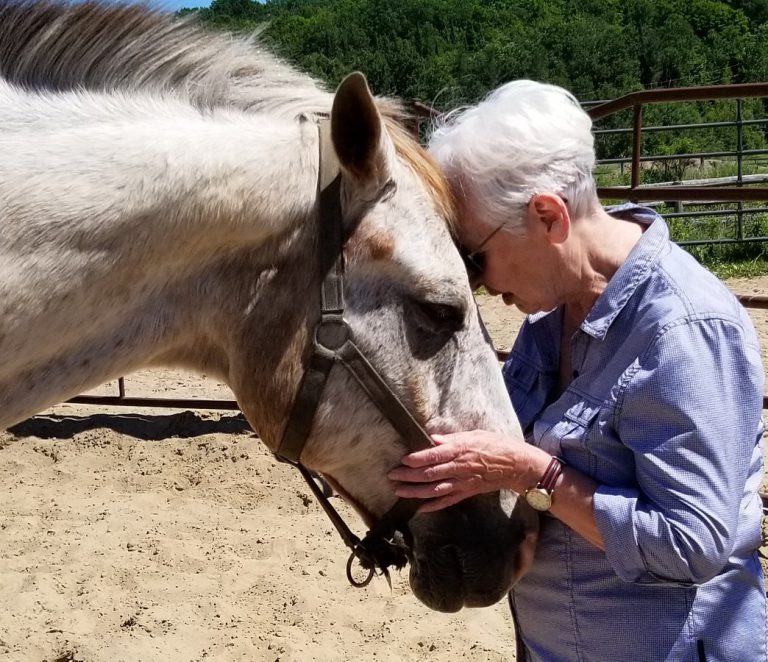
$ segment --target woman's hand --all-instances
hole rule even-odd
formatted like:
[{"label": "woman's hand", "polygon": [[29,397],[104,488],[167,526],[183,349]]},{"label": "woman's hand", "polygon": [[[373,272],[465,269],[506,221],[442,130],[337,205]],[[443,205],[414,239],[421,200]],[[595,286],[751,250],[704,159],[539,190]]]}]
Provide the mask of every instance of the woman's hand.
[{"label": "woman's hand", "polygon": [[548,454],[519,440],[496,433],[482,430],[432,436],[435,443],[434,447],[406,455],[402,459],[402,466],[391,471],[388,475],[390,479],[400,483],[395,490],[398,497],[432,499],[420,507],[420,512],[429,512],[441,509],[478,494],[503,490],[512,490],[519,493],[536,484],[545,471],[550,459]]}]

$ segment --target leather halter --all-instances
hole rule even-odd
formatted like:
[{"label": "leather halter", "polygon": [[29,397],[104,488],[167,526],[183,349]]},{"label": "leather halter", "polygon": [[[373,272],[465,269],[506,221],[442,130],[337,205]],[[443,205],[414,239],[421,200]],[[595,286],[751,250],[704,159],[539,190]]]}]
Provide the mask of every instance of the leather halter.
[{"label": "leather halter", "polygon": [[[314,329],[312,353],[300,384],[276,455],[297,467],[351,552],[347,565],[347,577],[354,586],[362,587],[368,584],[378,569],[388,579],[388,567],[402,568],[407,562],[406,546],[403,539],[407,523],[416,512],[421,500],[400,498],[391,509],[384,514],[362,540],[351,531],[307,470],[300,462],[300,457],[309,435],[329,375],[334,365],[340,366],[349,373],[407,443],[411,452],[433,446],[429,436],[355,344],[352,331],[344,319],[344,263],[343,248],[346,240],[341,205],[341,172],[331,140],[329,120],[321,120],[318,126],[320,145],[318,232],[318,260],[322,277],[320,318]],[[369,572],[364,580],[358,581],[352,577],[352,565],[355,559]],[[378,201],[390,189],[386,184],[376,197]],[[349,226],[354,231],[360,218]]]}]

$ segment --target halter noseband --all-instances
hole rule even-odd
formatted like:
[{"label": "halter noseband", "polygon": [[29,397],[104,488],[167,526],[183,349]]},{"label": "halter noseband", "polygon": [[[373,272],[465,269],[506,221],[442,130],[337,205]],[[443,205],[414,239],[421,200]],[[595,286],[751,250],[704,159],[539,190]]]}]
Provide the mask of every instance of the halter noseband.
[{"label": "halter noseband", "polygon": [[[378,521],[362,540],[351,531],[299,459],[308,438],[330,371],[334,365],[339,365],[349,373],[407,443],[411,452],[433,446],[430,437],[356,345],[350,328],[344,319],[344,262],[343,249],[345,241],[340,195],[341,172],[331,140],[329,120],[321,120],[318,126],[320,145],[318,236],[318,260],[322,277],[320,319],[315,325],[311,358],[300,383],[276,456],[297,467],[345,543],[352,550],[347,563],[347,576],[351,584],[358,587],[367,586],[377,569],[389,580],[388,567],[402,568],[407,562],[406,548],[402,536],[406,525],[416,512],[421,501],[414,499],[400,499]],[[364,580],[358,582],[352,575],[352,565],[355,559],[369,572]],[[385,185],[377,199],[387,191]]]}]

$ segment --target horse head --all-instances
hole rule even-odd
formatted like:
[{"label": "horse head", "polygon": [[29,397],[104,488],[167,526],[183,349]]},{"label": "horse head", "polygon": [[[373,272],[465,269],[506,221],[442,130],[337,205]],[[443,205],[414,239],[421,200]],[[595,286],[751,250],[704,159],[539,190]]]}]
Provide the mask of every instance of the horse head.
[{"label": "horse head", "polygon": [[[361,74],[346,77],[336,92],[330,118],[332,145],[341,171],[340,208],[346,267],[344,317],[356,344],[421,426],[430,434],[478,428],[519,433],[519,426],[504,387],[491,343],[483,327],[461,261],[450,235],[451,202],[446,184],[426,154],[400,127],[381,116]],[[295,250],[283,246],[283,258],[261,273],[258,301],[267,301],[278,324],[264,325],[263,307],[251,298],[243,304],[251,309],[238,333],[238,357],[229,356],[235,377],[232,384],[243,410],[272,450],[279,447],[304,372],[320,311],[320,281],[324,268],[313,249],[323,217],[304,226],[289,238]],[[495,494],[472,498],[436,514],[417,514],[408,522],[406,535],[412,590],[426,605],[444,611],[492,604],[505,594],[530,562],[537,520],[515,494]],[[397,500],[386,474],[410,447],[351,374],[336,366],[331,371],[300,459],[301,463],[326,477],[372,528]]]}]

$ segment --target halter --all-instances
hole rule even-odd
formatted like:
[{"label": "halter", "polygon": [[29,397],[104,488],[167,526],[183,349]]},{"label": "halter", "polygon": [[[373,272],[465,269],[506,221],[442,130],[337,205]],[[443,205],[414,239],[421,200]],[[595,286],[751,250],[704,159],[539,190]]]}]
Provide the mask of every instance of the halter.
[{"label": "halter", "polygon": [[[320,319],[315,325],[311,356],[295,397],[289,418],[276,454],[279,458],[296,466],[351,552],[346,568],[347,578],[353,586],[362,587],[369,583],[377,570],[389,580],[388,567],[402,568],[408,560],[403,536],[408,522],[416,512],[421,500],[400,498],[361,539],[351,531],[299,459],[308,438],[332,366],[339,365],[349,373],[406,442],[411,452],[433,446],[429,436],[355,344],[352,331],[344,319],[344,262],[343,249],[345,241],[341,204],[341,171],[331,140],[329,120],[321,120],[319,124],[320,164],[318,180],[319,200],[318,261],[322,277]],[[364,580],[358,582],[351,573],[355,558],[368,573]],[[380,199],[391,188],[386,183],[375,200]]]}]

